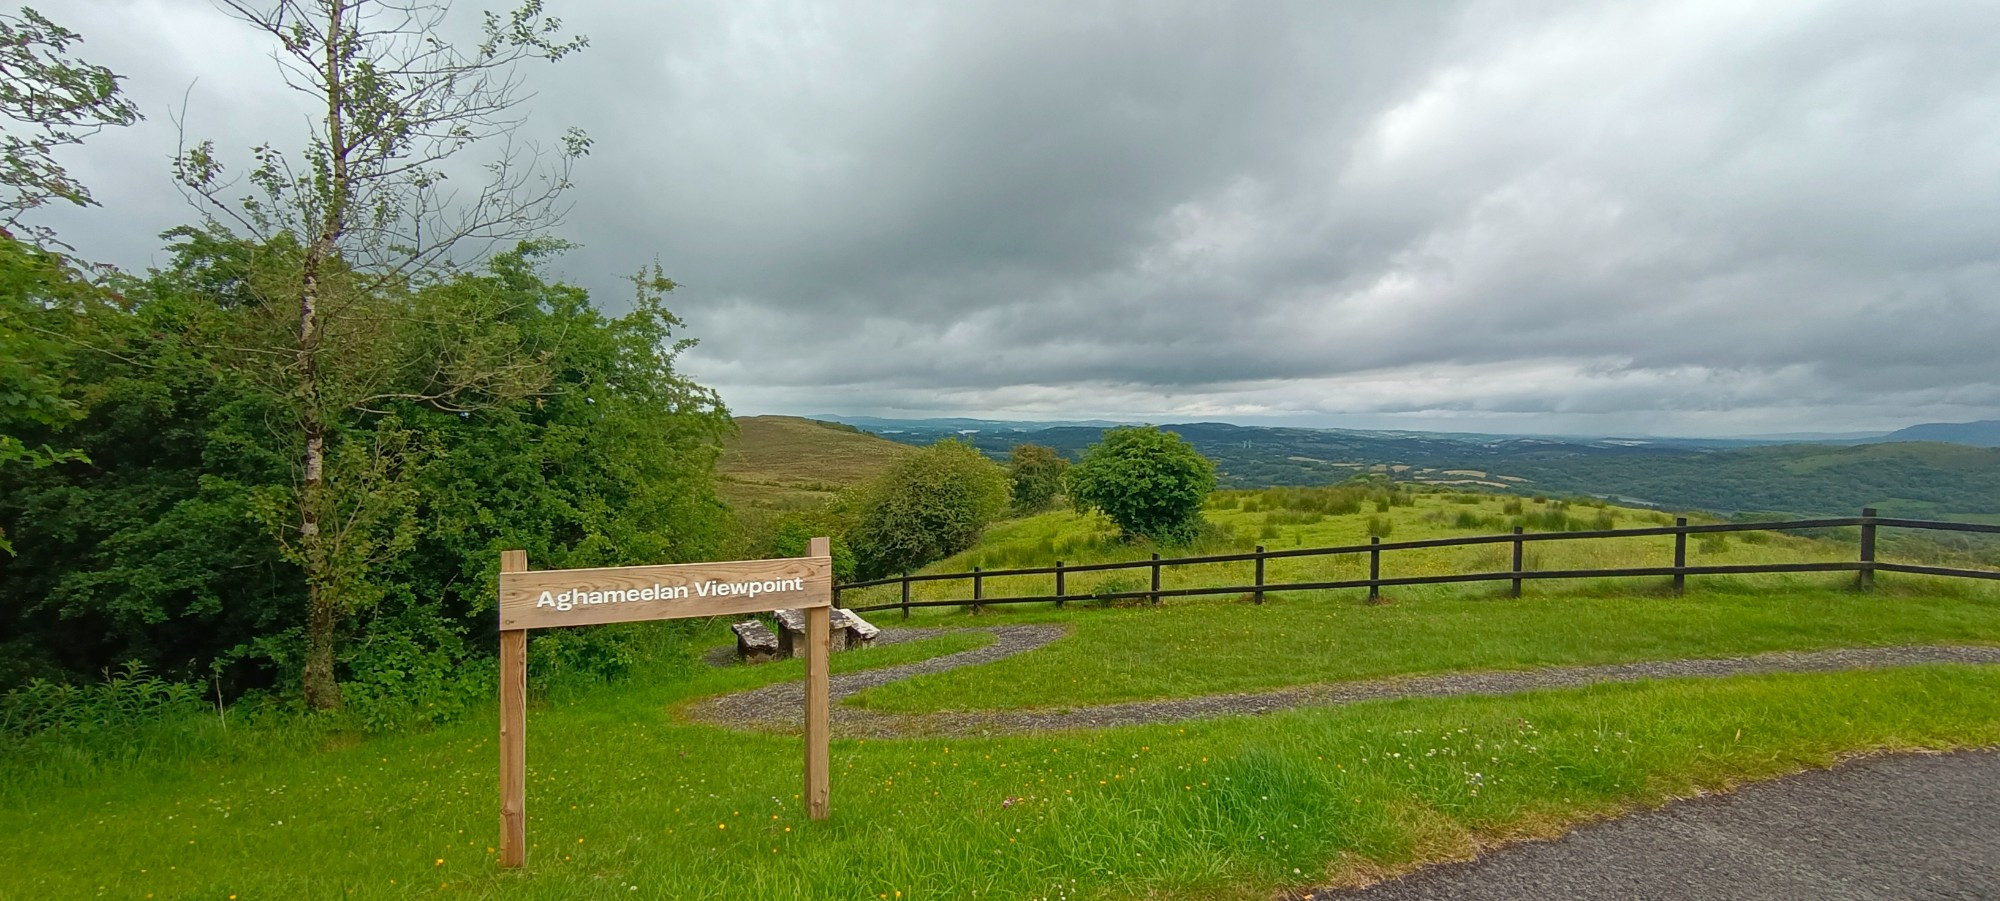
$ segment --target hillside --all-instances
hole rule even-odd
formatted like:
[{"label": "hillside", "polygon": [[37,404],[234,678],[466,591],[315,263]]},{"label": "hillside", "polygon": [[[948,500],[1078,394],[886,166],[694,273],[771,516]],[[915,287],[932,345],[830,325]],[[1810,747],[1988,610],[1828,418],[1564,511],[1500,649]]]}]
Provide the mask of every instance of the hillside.
[{"label": "hillside", "polygon": [[737,418],[738,433],[725,441],[718,465],[718,487],[724,501],[746,518],[809,508],[830,499],[843,488],[871,479],[913,448],[838,424],[785,416],[758,416]]},{"label": "hillside", "polygon": [[2000,447],[2000,420],[1955,423],[1925,423],[1908,427],[1873,440],[1887,442],[1909,442],[1913,441],[1948,442],[1983,447]]},{"label": "hillside", "polygon": [[[2000,514],[2000,450],[1934,442],[1752,445],[1742,442],[1671,439],[1586,439],[1238,426],[1219,422],[1166,425],[1217,463],[1220,484],[1230,488],[1327,484],[1366,470],[1387,471],[1400,481],[1502,487],[1528,494],[1599,495],[1671,509],[1698,509],[1726,513],[1760,510],[1849,516],[1866,505],[1901,515]],[[966,430],[959,436],[1000,460],[1015,443],[1049,444],[1073,459],[1103,434],[1098,427],[1066,426],[1042,429]],[[927,443],[941,435],[910,427],[884,436],[913,443]]]}]

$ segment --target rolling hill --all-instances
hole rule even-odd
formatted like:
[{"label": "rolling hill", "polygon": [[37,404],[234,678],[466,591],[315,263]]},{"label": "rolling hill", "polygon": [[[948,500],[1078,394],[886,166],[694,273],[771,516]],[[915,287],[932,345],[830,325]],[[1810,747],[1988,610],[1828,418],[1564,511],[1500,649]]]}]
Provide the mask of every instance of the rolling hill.
[{"label": "rolling hill", "polygon": [[738,433],[725,441],[717,469],[719,494],[741,516],[750,519],[817,506],[845,487],[869,480],[902,457],[914,452],[913,448],[840,424],[786,416],[756,416],[737,418]]},{"label": "rolling hill", "polygon": [[[1220,484],[1233,488],[1325,484],[1367,471],[1387,472],[1399,480],[1503,488],[1526,494],[1597,495],[1668,509],[1846,515],[1872,505],[1893,516],[2000,515],[2000,449],[1936,442],[1844,444],[1779,444],[1693,439],[1600,439],[1237,426],[1223,423],[1190,423],[1162,426],[1181,435],[1217,464]],[[999,460],[1018,442],[1048,444],[1073,459],[1103,434],[1097,427],[1002,428],[983,427],[946,430],[911,426],[882,434],[899,441],[921,445],[945,436],[960,437]]]},{"label": "rolling hill", "polygon": [[1913,441],[1948,442],[1981,447],[2000,447],[2000,420],[1955,423],[1927,423],[1910,426],[1874,440],[1886,442],[1908,442]]}]

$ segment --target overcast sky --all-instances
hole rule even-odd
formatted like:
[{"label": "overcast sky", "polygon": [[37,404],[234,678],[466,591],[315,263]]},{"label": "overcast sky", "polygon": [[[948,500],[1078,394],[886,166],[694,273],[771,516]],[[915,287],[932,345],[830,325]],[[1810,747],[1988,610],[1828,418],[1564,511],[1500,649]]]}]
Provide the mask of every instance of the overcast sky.
[{"label": "overcast sky", "polygon": [[[617,278],[656,258],[681,285],[671,304],[702,344],[684,362],[740,413],[1198,420],[1472,431],[1714,435],[1888,429],[1920,421],[2000,417],[2000,2],[1259,2],[813,2],[549,0],[591,48],[559,64],[528,66],[533,136],[580,125],[595,139],[559,234],[582,244],[556,267],[614,311],[630,289]],[[148,119],[67,157],[105,208],[47,218],[87,256],[138,269],[160,260],[158,231],[194,218],[167,178],[182,104],[189,133],[235,151],[263,141],[297,147],[306,115],[277,81],[268,43],[203,0],[87,0],[42,8],[86,38],[81,55],[116,69]]]}]

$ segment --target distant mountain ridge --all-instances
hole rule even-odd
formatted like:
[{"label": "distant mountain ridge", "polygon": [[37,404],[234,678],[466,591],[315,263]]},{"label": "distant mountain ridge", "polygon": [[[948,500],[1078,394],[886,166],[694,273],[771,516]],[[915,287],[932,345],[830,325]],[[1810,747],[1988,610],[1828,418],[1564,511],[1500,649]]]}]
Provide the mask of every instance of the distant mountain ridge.
[{"label": "distant mountain ridge", "polygon": [[[1238,488],[1331,483],[1365,472],[1381,472],[1400,480],[1560,495],[1592,494],[1670,509],[1848,515],[1871,505],[1890,515],[1933,516],[1964,514],[2000,517],[2000,449],[1934,442],[1779,443],[1726,439],[1532,437],[1250,426],[1205,422],[1161,425],[1182,436],[1217,464],[1221,485]],[[1072,459],[1102,438],[1103,426],[1061,425],[1037,429],[1014,423],[986,423],[973,428],[955,422],[874,420],[890,426],[880,430],[848,420],[897,442],[920,445],[948,437],[964,439],[990,456],[1003,460],[1016,443],[1048,444]]]},{"label": "distant mountain ridge", "polygon": [[1913,441],[1944,442],[1991,448],[2000,446],[2000,419],[1957,423],[1927,423],[1910,426],[1877,438],[1868,439],[1871,443]]}]

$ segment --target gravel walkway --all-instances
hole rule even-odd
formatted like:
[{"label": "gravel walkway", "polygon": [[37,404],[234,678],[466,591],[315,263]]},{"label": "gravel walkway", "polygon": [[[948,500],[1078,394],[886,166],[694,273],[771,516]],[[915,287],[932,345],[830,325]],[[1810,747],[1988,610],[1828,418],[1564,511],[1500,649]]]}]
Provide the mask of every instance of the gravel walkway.
[{"label": "gravel walkway", "polygon": [[[1772,653],[1755,656],[1562,667],[1406,677],[1296,687],[1260,692],[1134,702],[1080,708],[942,712],[916,715],[885,713],[836,703],[841,699],[868,688],[919,675],[994,661],[1046,645],[1064,633],[1056,626],[1007,626],[988,629],[999,638],[994,645],[911,664],[832,677],[832,731],[841,737],[896,737],[1009,734],[1109,727],[1267,713],[1301,707],[1324,707],[1377,699],[1507,694],[1539,689],[1661,678],[1720,677],[1745,674],[1823,672],[1934,663],[2000,664],[2000,646],[1911,646]],[[687,710],[691,720],[733,728],[766,731],[796,731],[802,728],[803,684],[791,682],[698,702]]]},{"label": "gravel walkway", "polygon": [[1469,862],[1436,865],[1362,891],[1324,889],[1286,893],[1285,899],[1376,901],[1539,901],[1543,899],[1650,899],[1654,901],[1751,901],[1755,899],[1824,899],[1828,901],[1886,901],[1890,899],[1968,899],[2000,897],[2000,777],[2000,753],[1977,751],[1940,755],[1904,755],[1856,760],[1825,771],[1809,772],[1583,827],[1558,840],[1513,845]]}]

